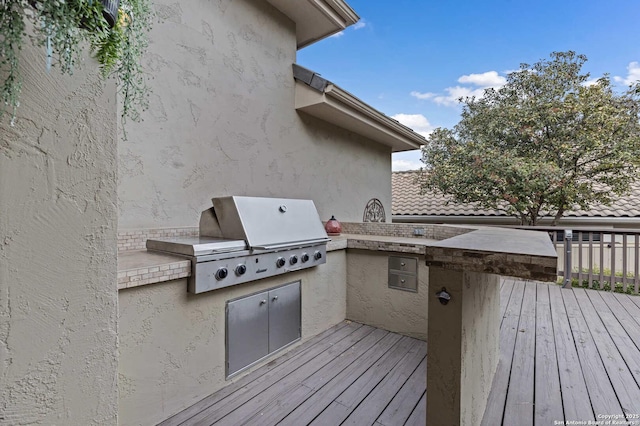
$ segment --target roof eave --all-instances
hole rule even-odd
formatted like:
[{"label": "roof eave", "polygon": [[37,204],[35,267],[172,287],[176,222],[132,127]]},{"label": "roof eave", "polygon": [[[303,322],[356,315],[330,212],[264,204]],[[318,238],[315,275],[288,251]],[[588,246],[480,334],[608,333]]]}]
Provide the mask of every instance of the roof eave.
[{"label": "roof eave", "polygon": [[343,30],[349,26],[355,24],[360,18],[352,8],[343,0],[266,0],[271,4],[292,20],[296,25],[296,36],[297,48],[300,49]]},{"label": "roof eave", "polygon": [[378,111],[343,89],[319,77],[314,73],[294,64],[294,75],[296,79],[295,98],[295,109],[301,111],[375,141],[390,147],[393,152],[398,152],[419,149],[421,145],[426,144],[426,139],[406,126]]}]

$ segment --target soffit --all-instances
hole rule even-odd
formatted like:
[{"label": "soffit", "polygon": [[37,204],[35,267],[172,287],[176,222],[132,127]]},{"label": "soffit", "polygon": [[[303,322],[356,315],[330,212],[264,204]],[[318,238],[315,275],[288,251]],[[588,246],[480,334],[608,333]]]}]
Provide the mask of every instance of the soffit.
[{"label": "soffit", "polygon": [[296,81],[295,96],[295,105],[296,109],[372,140],[391,147],[393,152],[397,152],[418,149],[426,142],[425,138],[403,125],[369,106],[351,94],[332,84],[327,85],[323,91],[319,91],[300,81]]},{"label": "soffit", "polygon": [[266,0],[296,23],[296,31],[297,45],[298,49],[302,48],[319,40],[343,30],[347,27],[357,22],[360,18],[351,7],[343,0]]}]

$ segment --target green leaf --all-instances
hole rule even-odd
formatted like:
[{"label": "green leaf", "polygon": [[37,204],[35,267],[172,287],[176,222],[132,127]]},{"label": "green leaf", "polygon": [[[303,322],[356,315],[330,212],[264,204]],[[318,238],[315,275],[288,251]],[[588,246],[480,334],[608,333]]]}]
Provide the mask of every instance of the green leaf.
[{"label": "green leaf", "polygon": [[626,93],[614,93],[608,75],[599,78],[596,84],[585,86],[590,74],[581,72],[586,56],[569,51],[551,53],[551,60],[542,60],[532,65],[522,64],[520,70],[508,74],[506,85],[497,90],[488,89],[482,98],[465,99],[460,122],[451,129],[436,129],[430,136],[422,152],[425,171],[420,179],[422,190],[436,191],[451,195],[454,202],[473,203],[480,208],[500,209],[518,218],[522,223],[535,225],[541,216],[547,214],[559,218],[568,210],[576,208],[587,209],[595,203],[611,204],[613,197],[628,192],[640,169],[639,84],[633,85]]}]

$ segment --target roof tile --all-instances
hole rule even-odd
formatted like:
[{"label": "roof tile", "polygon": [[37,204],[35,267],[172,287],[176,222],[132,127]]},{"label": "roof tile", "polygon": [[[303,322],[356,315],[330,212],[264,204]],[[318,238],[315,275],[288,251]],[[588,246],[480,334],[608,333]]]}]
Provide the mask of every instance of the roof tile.
[{"label": "roof tile", "polygon": [[[417,178],[420,171],[410,171],[406,172],[392,172],[392,215],[455,216],[509,216],[501,210],[488,210],[482,209],[473,204],[463,204],[454,202],[450,196],[433,193],[421,194]],[[632,185],[631,193],[613,201],[612,206],[595,205],[589,210],[576,209],[566,212],[564,217],[640,217],[640,182]]]}]

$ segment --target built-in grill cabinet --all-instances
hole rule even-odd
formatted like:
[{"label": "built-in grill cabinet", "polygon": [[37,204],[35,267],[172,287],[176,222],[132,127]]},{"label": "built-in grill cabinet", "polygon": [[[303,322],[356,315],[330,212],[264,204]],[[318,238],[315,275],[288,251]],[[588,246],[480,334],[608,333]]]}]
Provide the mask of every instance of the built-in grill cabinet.
[{"label": "built-in grill cabinet", "polygon": [[326,245],[329,239],[312,200],[286,199],[238,196],[212,198],[213,207],[202,212],[198,237],[189,238],[149,239],[146,244],[148,250],[165,252],[187,257],[191,260],[191,274],[188,280],[188,291],[196,294],[317,266],[326,263]]},{"label": "built-in grill cabinet", "polygon": [[300,281],[292,283],[255,294],[228,301],[226,305],[226,376],[230,377],[259,361],[269,355],[301,339],[301,292]]}]

